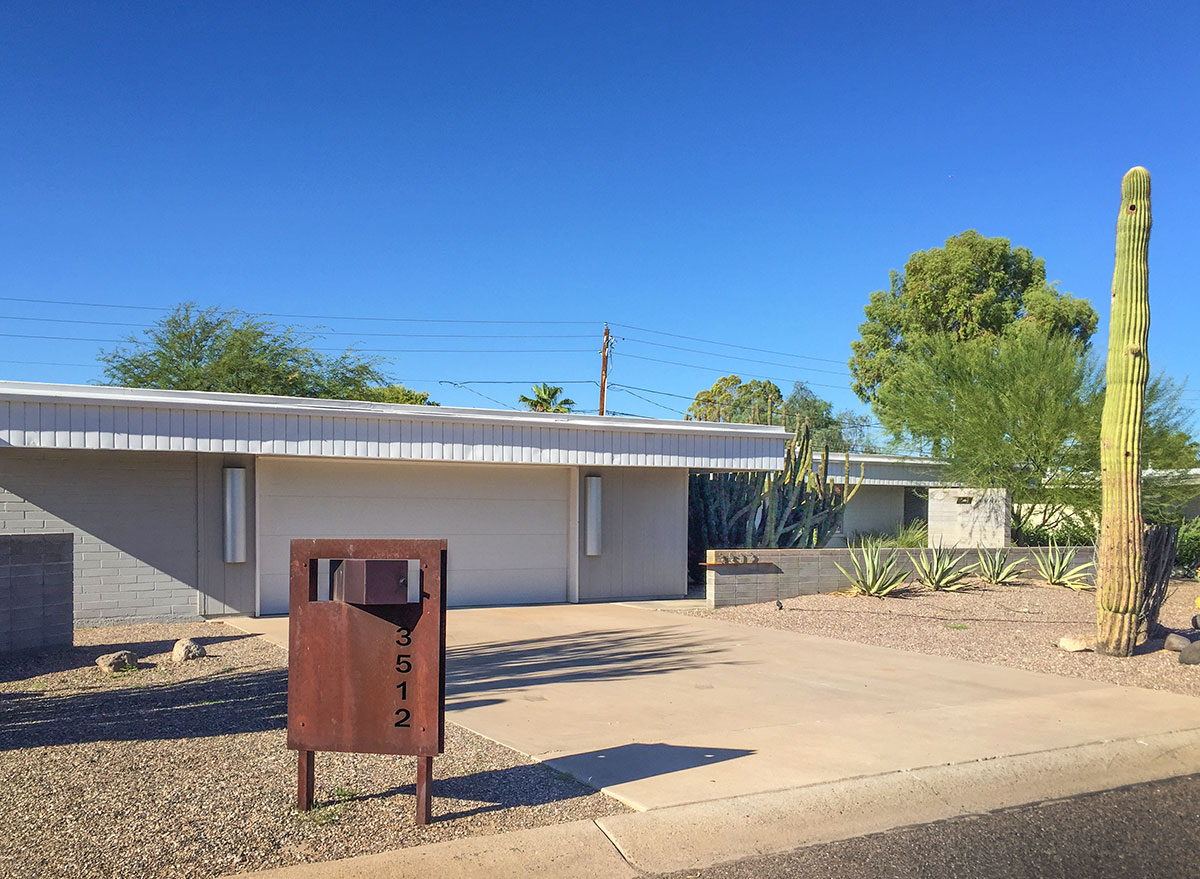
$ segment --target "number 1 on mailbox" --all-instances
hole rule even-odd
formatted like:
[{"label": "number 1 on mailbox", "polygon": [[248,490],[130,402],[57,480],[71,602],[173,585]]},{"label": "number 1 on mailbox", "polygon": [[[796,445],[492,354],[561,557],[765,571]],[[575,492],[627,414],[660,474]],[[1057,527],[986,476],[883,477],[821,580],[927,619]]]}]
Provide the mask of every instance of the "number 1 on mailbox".
[{"label": "number 1 on mailbox", "polygon": [[[291,540],[288,715],[288,747],[299,752],[298,807],[311,809],[314,786],[313,754],[318,751],[417,755],[417,824],[427,824],[430,818],[432,758],[442,752],[444,741],[446,540],[362,540],[306,539]],[[329,582],[322,582],[320,560],[329,560]]]}]

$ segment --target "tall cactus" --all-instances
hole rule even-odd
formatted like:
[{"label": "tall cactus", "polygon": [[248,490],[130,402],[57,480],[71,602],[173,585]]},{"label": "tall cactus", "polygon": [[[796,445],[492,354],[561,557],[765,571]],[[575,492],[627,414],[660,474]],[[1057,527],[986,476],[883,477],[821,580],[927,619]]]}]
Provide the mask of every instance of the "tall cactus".
[{"label": "tall cactus", "polygon": [[858,482],[851,483],[849,454],[839,489],[828,475],[828,449],[822,456],[820,467],[814,469],[811,427],[803,422],[787,446],[783,469],[776,472],[701,473],[691,475],[689,495],[689,557],[694,563],[702,559],[704,551],[711,548],[776,548],[811,547],[823,540],[836,526],[843,507],[854,496],[862,482],[861,467]]},{"label": "tall cactus", "polygon": [[1123,177],[1121,206],[1116,229],[1116,253],[1112,292],[1105,400],[1102,417],[1100,444],[1102,507],[1097,596],[1097,651],[1127,657],[1133,653],[1138,629],[1138,600],[1143,578],[1143,519],[1141,507],[1141,443],[1145,395],[1149,371],[1147,348],[1150,317],[1148,287],[1148,249],[1151,226],[1150,177],[1146,168],[1134,167]]}]

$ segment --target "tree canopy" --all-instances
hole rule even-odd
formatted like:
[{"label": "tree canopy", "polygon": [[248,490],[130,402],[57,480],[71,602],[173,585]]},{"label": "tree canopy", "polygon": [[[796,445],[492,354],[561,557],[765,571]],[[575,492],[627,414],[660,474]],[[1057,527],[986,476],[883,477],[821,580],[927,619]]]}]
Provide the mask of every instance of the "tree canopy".
[{"label": "tree canopy", "polygon": [[[1013,498],[1015,531],[1030,527],[1054,527],[1070,514],[1093,521],[1099,510],[1099,428],[1104,392],[1102,374],[1095,359],[1076,336],[1054,332],[1044,326],[957,342],[947,334],[926,339],[901,370],[880,388],[877,406],[894,437],[929,449],[935,457],[948,461],[947,477],[970,485],[1007,488]],[[1181,404],[1181,389],[1165,376],[1153,380],[1148,391],[1143,446],[1146,466],[1154,471],[1145,480],[1145,505],[1149,519],[1172,519],[1185,493],[1172,474],[1197,465],[1200,449],[1187,433],[1191,413]]]},{"label": "tree canopy", "polygon": [[545,383],[532,386],[533,397],[522,395],[517,400],[530,411],[561,413],[570,413],[576,404],[570,398],[562,398],[563,388],[558,386],[551,386]]},{"label": "tree canopy", "polygon": [[785,399],[778,386],[768,380],[752,380],[744,383],[738,375],[729,375],[717,380],[712,387],[698,392],[687,411],[687,417],[694,420],[780,425],[793,432],[807,422],[811,431],[814,449],[828,448],[838,451],[874,451],[869,434],[870,417],[845,410],[834,414],[831,403],[819,397],[804,382],[795,382],[789,395]]},{"label": "tree canopy", "polygon": [[332,357],[311,347],[312,338],[293,326],[280,326],[237,311],[184,303],[160,319],[140,337],[134,337],[110,351],[100,353],[107,385],[320,398],[432,404],[426,392],[416,392],[390,382],[379,358],[367,357],[350,350]]},{"label": "tree canopy", "polygon": [[912,253],[902,272],[891,271],[889,290],[873,292],[864,310],[866,319],[859,327],[861,338],[851,343],[853,355],[849,365],[855,391],[864,402],[878,403],[882,387],[905,366],[914,354],[941,337],[957,343],[997,336],[1034,327],[1044,329],[1051,335],[1065,335],[1086,346],[1097,326],[1098,316],[1088,301],[1060,292],[1046,281],[1044,260],[1022,247],[1013,247],[1007,238],[986,238],[973,229],[947,239],[943,247]]}]

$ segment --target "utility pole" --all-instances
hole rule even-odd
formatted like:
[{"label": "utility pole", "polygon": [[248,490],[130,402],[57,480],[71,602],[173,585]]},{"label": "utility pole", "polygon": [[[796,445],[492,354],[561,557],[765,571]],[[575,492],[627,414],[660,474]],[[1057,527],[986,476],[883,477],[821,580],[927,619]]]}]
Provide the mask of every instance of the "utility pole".
[{"label": "utility pole", "polygon": [[599,397],[598,415],[605,416],[606,393],[608,364],[608,360],[611,346],[609,326],[605,321],[604,328],[601,352],[601,371]]}]

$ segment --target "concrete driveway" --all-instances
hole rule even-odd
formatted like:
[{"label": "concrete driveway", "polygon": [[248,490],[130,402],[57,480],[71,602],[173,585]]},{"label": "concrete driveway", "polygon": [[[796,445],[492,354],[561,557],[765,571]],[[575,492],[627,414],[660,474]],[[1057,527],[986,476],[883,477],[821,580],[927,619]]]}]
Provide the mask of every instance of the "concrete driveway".
[{"label": "concrete driveway", "polygon": [[483,735],[543,761],[613,795],[638,810],[652,810],[912,770],[1027,755],[1072,753],[1107,742],[1136,743],[1150,737],[1200,728],[1200,699],[1028,672],[662,612],[631,605],[601,604],[451,610],[448,626],[447,717]]}]

